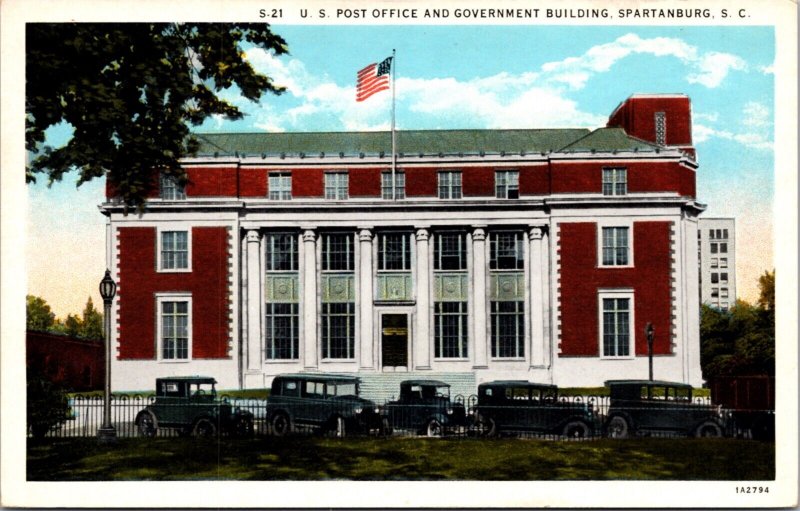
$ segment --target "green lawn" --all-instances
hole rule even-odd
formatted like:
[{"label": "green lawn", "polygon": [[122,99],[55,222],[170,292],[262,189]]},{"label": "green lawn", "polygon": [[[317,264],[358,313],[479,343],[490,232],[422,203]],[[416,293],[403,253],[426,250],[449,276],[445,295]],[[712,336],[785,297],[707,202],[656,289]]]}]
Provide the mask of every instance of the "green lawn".
[{"label": "green lawn", "polygon": [[725,439],[633,439],[622,441],[603,440],[578,442],[507,439],[446,439],[396,438],[386,440],[367,438],[330,439],[297,437],[287,438],[266,438],[241,440],[227,439],[208,442],[188,438],[122,439],[114,446],[101,446],[91,438],[40,441],[28,440],[27,480],[57,481],[134,480],[182,480],[205,479],[232,480],[581,480],[635,479],[648,480],[774,480],[774,444]]}]

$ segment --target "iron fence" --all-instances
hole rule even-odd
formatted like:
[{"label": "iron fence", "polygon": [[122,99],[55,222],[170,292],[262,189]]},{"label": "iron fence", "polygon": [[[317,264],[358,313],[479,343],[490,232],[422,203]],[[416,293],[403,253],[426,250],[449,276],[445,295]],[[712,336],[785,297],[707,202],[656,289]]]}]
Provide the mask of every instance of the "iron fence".
[{"label": "iron fence", "polygon": [[[612,407],[608,396],[563,396],[554,401],[511,403],[500,405],[479,404],[477,396],[456,396],[448,403],[407,404],[397,401],[386,402],[365,411],[362,405],[343,399],[297,399],[290,403],[267,399],[239,398],[222,395],[219,400],[202,403],[158,404],[154,413],[160,423],[154,432],[157,437],[187,436],[198,433],[194,427],[196,420],[211,407],[230,406],[229,410],[240,411],[252,417],[252,434],[259,436],[309,435],[348,436],[353,435],[447,437],[453,438],[504,437],[561,440],[583,440],[606,437],[609,433],[609,419],[616,415],[630,417],[636,414],[663,413],[664,407],[642,408]],[[94,437],[103,421],[103,398],[99,396],[69,398],[68,420],[49,428],[46,438]],[[137,416],[144,410],[156,406],[155,396],[133,395],[114,395],[111,400],[112,423],[119,437],[134,437],[145,434],[137,425]],[[708,398],[695,398],[692,403],[669,403],[673,414],[681,415],[682,409],[714,409],[719,416],[720,433],[729,436],[753,437],[752,426],[743,419],[734,420],[736,413],[713,406]],[[693,429],[681,430],[668,424],[663,427],[656,426],[629,432],[629,436],[674,437],[695,434]],[[235,435],[235,430],[218,423],[218,434]],[[170,420],[163,419],[163,414],[171,416]]]}]

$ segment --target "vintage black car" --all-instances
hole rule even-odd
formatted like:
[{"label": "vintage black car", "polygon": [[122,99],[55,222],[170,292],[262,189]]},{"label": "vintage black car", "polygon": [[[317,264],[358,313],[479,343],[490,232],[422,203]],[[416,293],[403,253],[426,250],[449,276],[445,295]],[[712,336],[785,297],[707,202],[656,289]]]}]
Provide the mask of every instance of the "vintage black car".
[{"label": "vintage black car", "polygon": [[420,380],[404,380],[400,385],[400,395],[398,400],[387,403],[385,407],[392,429],[412,430],[428,436],[441,436],[448,433],[453,433],[463,430],[466,426],[466,412],[463,403],[452,403],[450,397],[450,385],[444,382],[436,380]]},{"label": "vintage black car", "polygon": [[314,374],[281,374],[274,378],[271,387],[271,393],[267,403],[267,419],[271,425],[272,435],[279,436],[289,434],[299,427],[310,428],[337,437],[343,437],[351,433],[366,433],[387,434],[391,432],[388,420],[383,411],[374,402],[359,396],[360,379],[351,375]]},{"label": "vintage black car", "polygon": [[179,434],[183,436],[191,434],[202,437],[218,435],[222,432],[236,436],[248,436],[252,434],[254,418],[251,412],[234,407],[225,400],[218,400],[215,387],[216,381],[213,377],[192,376],[188,377],[156,378],[156,392],[154,401],[136,415],[135,423],[140,434],[149,437],[155,436],[159,428],[168,428],[177,430]]},{"label": "vintage black car", "polygon": [[582,438],[592,436],[597,425],[592,408],[583,402],[559,399],[558,388],[554,385],[534,383],[525,381],[494,381],[478,385],[478,400],[475,409],[475,422],[480,433],[489,436],[497,435],[503,432],[533,432],[560,435],[570,438]]},{"label": "vintage black car", "polygon": [[724,429],[724,422],[718,408],[709,404],[692,402],[692,387],[687,384],[666,381],[644,380],[612,380],[605,383],[610,392],[610,402],[604,429],[607,436],[613,438],[624,438],[635,435],[656,434],[679,434],[712,437],[722,436]]}]

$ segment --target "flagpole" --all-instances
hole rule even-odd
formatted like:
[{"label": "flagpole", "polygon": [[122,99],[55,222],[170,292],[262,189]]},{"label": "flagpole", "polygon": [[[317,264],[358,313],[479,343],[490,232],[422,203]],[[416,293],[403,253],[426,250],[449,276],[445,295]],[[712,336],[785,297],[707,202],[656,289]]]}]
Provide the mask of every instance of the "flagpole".
[{"label": "flagpole", "polygon": [[395,86],[396,64],[396,54],[395,49],[393,49],[391,66],[392,82],[392,104],[391,127],[392,149],[392,170],[391,174],[392,184],[392,201],[396,200],[396,142],[395,131]]}]

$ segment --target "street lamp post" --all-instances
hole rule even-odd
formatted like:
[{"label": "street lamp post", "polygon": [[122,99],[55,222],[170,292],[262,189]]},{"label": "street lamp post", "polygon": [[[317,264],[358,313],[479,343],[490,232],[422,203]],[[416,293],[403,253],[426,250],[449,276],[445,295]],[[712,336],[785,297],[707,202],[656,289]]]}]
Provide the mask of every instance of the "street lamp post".
[{"label": "street lamp post", "polygon": [[654,328],[652,323],[648,322],[646,326],[645,330],[648,346],[649,370],[649,380],[652,381],[653,379],[653,350]]},{"label": "street lamp post", "polygon": [[103,423],[97,433],[99,441],[105,443],[115,442],[117,437],[116,431],[111,422],[111,355],[111,307],[116,291],[117,286],[111,276],[110,271],[107,269],[104,277],[100,283],[99,290],[104,303],[104,323],[105,345],[105,376],[103,418]]}]

